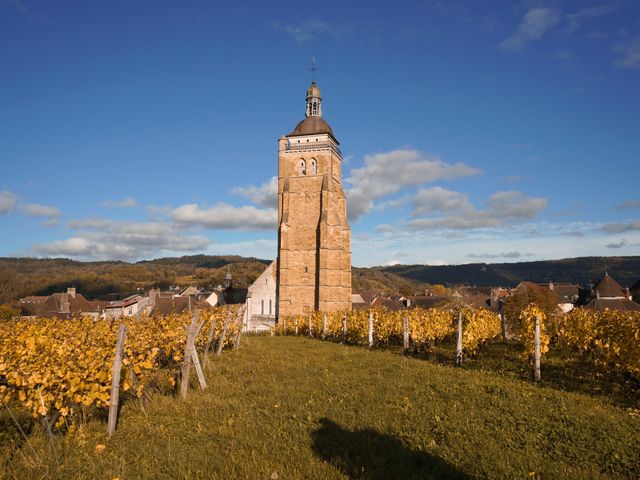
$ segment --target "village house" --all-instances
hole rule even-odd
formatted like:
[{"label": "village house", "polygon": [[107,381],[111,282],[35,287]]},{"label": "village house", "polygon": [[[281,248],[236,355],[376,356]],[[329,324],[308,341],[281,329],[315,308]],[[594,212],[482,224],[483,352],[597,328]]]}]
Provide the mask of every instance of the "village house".
[{"label": "village house", "polygon": [[90,316],[97,319],[101,313],[101,306],[100,302],[87,300],[84,296],[76,292],[76,287],[69,287],[65,293],[56,293],[46,296],[28,296],[23,298],[19,301],[18,306],[21,310],[23,318],[32,318],[34,317],[67,319],[79,316]]},{"label": "village house", "polygon": [[246,300],[246,322],[245,329],[248,331],[266,331],[275,325],[276,293],[276,263],[274,260],[254,282],[248,289]]},{"label": "village house", "polygon": [[603,311],[607,309],[613,310],[632,311],[640,311],[640,305],[632,300],[632,296],[629,288],[622,288],[606,271],[604,277],[593,286],[591,297],[585,307],[586,308],[598,311]]},{"label": "village house", "polygon": [[149,297],[144,297],[138,294],[127,297],[122,300],[107,302],[104,306],[102,317],[106,319],[111,319],[123,317],[129,317],[138,315],[144,312],[149,301]]}]

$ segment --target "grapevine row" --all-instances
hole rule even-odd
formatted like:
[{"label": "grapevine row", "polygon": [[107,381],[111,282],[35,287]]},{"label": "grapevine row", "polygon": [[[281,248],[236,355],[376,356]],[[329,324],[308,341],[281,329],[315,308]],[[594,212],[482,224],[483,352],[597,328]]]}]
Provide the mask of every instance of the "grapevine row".
[{"label": "grapevine row", "polygon": [[[315,312],[305,315],[292,316],[280,319],[276,327],[276,335],[310,335],[357,345],[368,345],[369,325],[369,315],[372,314],[373,322],[373,345],[385,345],[402,343],[403,333],[403,318],[408,318],[410,340],[415,350],[423,350],[431,346],[435,342],[455,334],[454,318],[457,312],[448,309],[434,308],[429,309],[417,308],[401,311],[390,311],[383,307],[377,307],[368,310],[364,309],[331,313]],[[474,354],[483,343],[500,335],[500,320],[497,314],[485,309],[463,309],[463,348],[467,354]]]},{"label": "grapevine row", "polygon": [[[109,405],[112,372],[117,332],[122,321],[128,329],[121,381],[121,389],[140,397],[160,369],[170,372],[167,381],[171,387],[175,386],[184,351],[188,326],[191,320],[191,313],[160,317],[146,317],[117,320],[95,320],[88,318],[67,320],[53,319],[30,319],[0,322],[0,399],[4,402],[19,401],[36,417],[59,412],[62,421],[81,407],[105,408]],[[226,310],[221,307],[201,312],[201,318],[205,320],[202,331],[214,330],[214,338],[218,338],[225,322]],[[224,344],[229,344],[236,335],[239,327],[234,321],[230,326]],[[207,335],[199,335],[196,340],[196,350],[202,351]]]}]

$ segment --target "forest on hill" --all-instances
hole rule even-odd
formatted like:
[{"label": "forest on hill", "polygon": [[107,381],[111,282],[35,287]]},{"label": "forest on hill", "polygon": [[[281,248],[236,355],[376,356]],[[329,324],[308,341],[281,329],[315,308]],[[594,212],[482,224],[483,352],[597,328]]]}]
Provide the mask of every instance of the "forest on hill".
[{"label": "forest on hill", "polygon": [[630,287],[640,281],[640,256],[627,256],[625,257],[582,257],[556,260],[536,261],[512,263],[477,263],[461,265],[432,266],[426,265],[398,265],[386,267],[376,267],[379,271],[393,273],[414,280],[433,284],[513,287],[524,280],[540,283],[577,283],[585,287],[598,281],[607,272],[624,287]]},{"label": "forest on hill", "polygon": [[[247,287],[262,273],[270,261],[251,257],[193,255],[180,257],[163,258],[133,263],[117,261],[83,262],[62,258],[48,259],[26,258],[0,258],[0,303],[10,303],[29,295],[44,295],[65,291],[67,287],[73,286],[88,299],[106,300],[119,298],[154,287],[166,289],[170,286],[184,287],[194,285],[207,289],[223,284],[225,275],[230,271],[235,287]],[[411,294],[427,287],[422,282],[403,278],[391,272],[383,272],[376,269],[353,268],[353,287],[356,292],[373,290],[386,292],[390,294]]]},{"label": "forest on hill", "polygon": [[[271,261],[252,257],[194,255],[179,257],[164,258],[129,263],[120,261],[83,262],[62,258],[48,259],[26,258],[0,258],[0,303],[10,303],[28,295],[44,295],[65,291],[67,287],[73,286],[88,299],[115,299],[154,287],[166,289],[170,286],[186,287],[193,284],[206,289],[223,284],[225,275],[230,272],[236,287],[248,287],[264,270]],[[512,287],[525,280],[541,283],[552,281],[576,283],[586,286],[602,277],[606,270],[623,286],[631,286],[640,280],[640,256],[628,257],[588,257],[560,260],[515,263],[454,265],[448,266],[402,265],[366,268],[354,267],[352,271],[353,292],[372,291],[406,295],[422,292],[430,284],[492,286]]]}]

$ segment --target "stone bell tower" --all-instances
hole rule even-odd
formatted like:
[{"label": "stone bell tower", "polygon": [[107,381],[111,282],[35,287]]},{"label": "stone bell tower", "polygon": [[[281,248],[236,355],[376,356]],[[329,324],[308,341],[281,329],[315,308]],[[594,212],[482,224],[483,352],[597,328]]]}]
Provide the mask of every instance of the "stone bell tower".
[{"label": "stone bell tower", "polygon": [[282,316],[306,313],[314,310],[331,311],[351,308],[351,234],[346,214],[346,200],[341,181],[341,165],[342,159],[339,144],[327,122],[322,117],[322,96],[314,80],[307,91],[305,119],[300,122],[291,133],[278,140],[278,218],[279,222],[276,300],[278,316]]}]

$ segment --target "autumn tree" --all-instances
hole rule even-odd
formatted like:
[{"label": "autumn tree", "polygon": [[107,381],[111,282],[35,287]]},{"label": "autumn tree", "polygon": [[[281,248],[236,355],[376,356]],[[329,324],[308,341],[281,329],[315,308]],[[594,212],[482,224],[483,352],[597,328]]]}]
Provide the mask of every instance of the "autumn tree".
[{"label": "autumn tree", "polygon": [[545,287],[534,284],[530,282],[521,282],[515,289],[512,295],[507,298],[504,309],[510,331],[520,331],[519,318],[522,312],[532,303],[537,305],[545,314],[548,319],[552,317],[558,309],[557,297],[554,292]]}]

